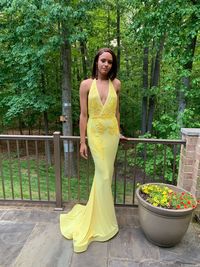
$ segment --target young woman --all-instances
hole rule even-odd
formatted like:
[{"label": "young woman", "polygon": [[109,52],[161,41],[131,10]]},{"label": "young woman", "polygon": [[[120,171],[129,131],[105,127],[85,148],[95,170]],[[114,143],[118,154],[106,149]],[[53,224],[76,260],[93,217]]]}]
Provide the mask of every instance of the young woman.
[{"label": "young woman", "polygon": [[119,103],[120,81],[116,79],[117,69],[117,64],[116,57],[112,50],[108,48],[101,48],[95,57],[93,65],[92,78],[82,81],[80,88],[80,106],[81,110],[80,117],[80,155],[87,160],[87,153],[86,134],[87,132],[88,144],[94,160],[95,168],[94,178],[88,202],[86,206],[78,204],[74,206],[72,210],[67,214],[61,214],[60,219],[60,225],[62,234],[69,239],[73,239],[75,252],[82,252],[86,250],[90,242],[95,241],[106,241],[113,237],[118,231],[118,226],[115,214],[113,199],[111,188],[114,164],[120,136],[119,126],[120,124]]}]

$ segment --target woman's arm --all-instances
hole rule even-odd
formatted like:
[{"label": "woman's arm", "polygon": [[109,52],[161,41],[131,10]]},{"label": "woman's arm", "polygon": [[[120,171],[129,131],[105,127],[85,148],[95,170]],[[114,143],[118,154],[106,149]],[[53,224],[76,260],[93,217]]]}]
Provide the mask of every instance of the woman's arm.
[{"label": "woman's arm", "polygon": [[86,137],[86,132],[88,117],[88,111],[87,107],[88,97],[89,88],[88,83],[89,85],[89,80],[85,80],[81,82],[80,89],[79,94],[80,92],[80,119],[79,123],[80,135],[80,152],[81,156],[87,159],[87,154]]}]

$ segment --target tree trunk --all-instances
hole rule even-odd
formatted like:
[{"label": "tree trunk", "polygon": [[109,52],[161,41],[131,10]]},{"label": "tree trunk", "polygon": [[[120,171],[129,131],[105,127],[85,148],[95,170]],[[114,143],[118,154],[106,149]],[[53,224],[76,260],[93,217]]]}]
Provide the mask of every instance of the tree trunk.
[{"label": "tree trunk", "polygon": [[188,74],[187,76],[183,76],[181,80],[182,85],[178,93],[178,108],[177,123],[180,128],[184,127],[182,117],[183,119],[183,114],[186,106],[185,91],[189,91],[190,87],[190,74],[192,70],[193,60],[196,45],[197,37],[196,35],[194,38],[192,38],[184,54],[185,54],[185,57],[188,57],[189,54],[189,59],[187,63],[184,66],[184,70],[186,70]]},{"label": "tree trunk", "polygon": [[118,1],[117,2],[117,68],[119,73],[120,69],[120,56],[121,52],[120,39],[120,9]]},{"label": "tree trunk", "polygon": [[108,11],[107,15],[108,13],[107,18],[107,47],[111,46],[110,45],[111,38],[110,37],[110,5],[107,5],[108,8],[107,13]]},{"label": "tree trunk", "polygon": [[124,50],[125,58],[126,73],[126,74],[129,79],[130,75],[131,66],[130,62],[129,57],[130,59],[129,52],[126,48],[126,50]]},{"label": "tree trunk", "polygon": [[[51,165],[52,161],[51,163],[51,157],[50,144],[48,140],[46,140],[45,143],[45,152],[46,158],[48,165]],[[49,134],[48,119],[48,115],[47,111],[44,111],[43,113],[44,123],[45,135],[48,135]]]},{"label": "tree trunk", "polygon": [[[179,88],[178,95],[178,111],[177,120],[177,124],[181,129],[183,126],[183,122],[182,117],[186,106],[185,93],[183,88],[181,88],[180,90]],[[188,82],[189,82],[188,78],[184,77],[186,78],[183,77],[182,79],[182,83],[184,87],[188,88],[189,87]]]},{"label": "tree trunk", "polygon": [[[162,53],[163,48],[164,44],[164,37],[163,37],[160,43],[159,49],[158,50],[156,54],[155,62],[153,68],[151,82],[151,87],[157,87],[158,85],[160,73],[160,64]],[[147,128],[147,132],[151,133],[152,131],[152,126],[154,113],[155,107],[155,94],[151,94],[149,98],[149,102],[148,119]]]},{"label": "tree trunk", "polygon": [[23,135],[23,125],[21,117],[21,115],[19,115],[18,118],[18,122],[20,135]]},{"label": "tree trunk", "polygon": [[[68,34],[66,25],[65,25],[63,21],[62,26],[62,32],[63,44],[61,47],[61,55],[62,77],[62,114],[65,119],[62,124],[63,135],[66,136],[72,136],[73,131],[72,130],[72,121],[71,100],[71,47],[67,39]],[[73,142],[69,141],[65,141],[63,142],[64,148],[64,175],[67,176],[68,171],[67,173],[68,168],[71,168],[70,173],[74,173],[75,167],[74,169],[73,153],[74,149],[73,146]]]},{"label": "tree trunk", "polygon": [[84,41],[80,41],[80,45],[81,55],[82,60],[83,74],[84,79],[88,78],[87,77],[87,70],[86,55],[86,42]]},{"label": "tree trunk", "polygon": [[148,100],[147,96],[148,84],[148,47],[144,47],[143,62],[143,89],[142,106],[142,118],[141,133],[143,136],[146,132],[147,128],[147,110]]},{"label": "tree trunk", "polygon": [[[51,163],[51,157],[50,144],[48,140],[46,140],[45,143],[45,152],[46,158],[48,165],[51,165],[52,161]],[[48,135],[49,133],[48,119],[48,115],[47,111],[44,111],[43,114],[44,123],[44,127],[45,135]],[[41,72],[42,70],[41,75],[41,81],[42,91],[45,96],[46,87],[45,78],[44,70],[44,66],[43,65]]]},{"label": "tree trunk", "polygon": [[[186,47],[184,55],[185,59],[188,58],[188,60],[184,66],[183,67],[184,70],[186,70],[187,76],[183,76],[181,80],[182,84],[181,88],[179,89],[178,96],[178,107],[177,124],[178,124],[180,128],[184,127],[182,117],[183,119],[183,114],[186,106],[185,91],[189,91],[190,87],[190,74],[192,70],[193,62],[194,55],[195,51],[196,44],[198,32],[197,31],[195,36],[190,35],[192,36],[191,37],[188,41],[188,46]],[[191,16],[191,25],[195,25],[198,20],[197,16],[195,12],[193,12],[193,13]],[[193,5],[197,5],[198,3],[198,1],[197,0],[193,0],[191,1]]]},{"label": "tree trunk", "polygon": [[41,117],[39,117],[38,126],[38,132],[40,136],[41,130]]}]

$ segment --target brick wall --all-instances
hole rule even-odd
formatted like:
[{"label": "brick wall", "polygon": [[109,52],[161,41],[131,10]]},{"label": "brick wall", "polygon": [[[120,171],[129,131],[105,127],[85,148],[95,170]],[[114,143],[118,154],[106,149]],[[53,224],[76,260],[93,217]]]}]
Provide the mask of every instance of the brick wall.
[{"label": "brick wall", "polygon": [[186,141],[186,145],[181,147],[181,151],[179,169],[178,181],[178,185],[186,190],[190,191],[192,194],[196,196],[199,201],[200,199],[200,129],[186,128],[182,128],[181,131],[182,135],[182,139]]}]

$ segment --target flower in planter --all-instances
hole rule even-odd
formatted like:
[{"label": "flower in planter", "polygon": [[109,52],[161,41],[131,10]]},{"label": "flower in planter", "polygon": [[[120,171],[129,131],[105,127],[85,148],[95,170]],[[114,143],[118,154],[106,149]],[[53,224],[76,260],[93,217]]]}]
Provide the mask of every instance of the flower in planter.
[{"label": "flower in planter", "polygon": [[184,191],[179,193],[175,192],[170,188],[166,185],[162,184],[158,185],[159,184],[145,184],[140,186],[140,193],[141,197],[154,206],[156,206],[168,209],[180,209],[195,208],[197,205],[197,203],[193,196],[188,192],[184,192]]}]

